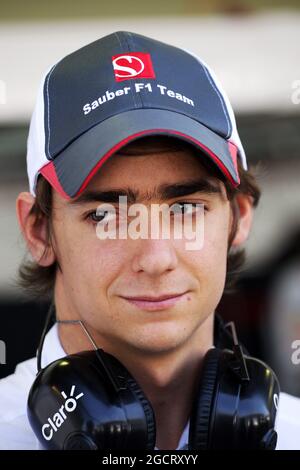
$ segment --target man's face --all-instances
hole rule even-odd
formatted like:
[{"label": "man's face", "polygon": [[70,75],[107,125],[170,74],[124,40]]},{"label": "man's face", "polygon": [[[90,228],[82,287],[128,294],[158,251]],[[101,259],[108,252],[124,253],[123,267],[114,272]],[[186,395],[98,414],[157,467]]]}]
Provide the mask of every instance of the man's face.
[{"label": "man's face", "polygon": [[[143,352],[167,352],[179,347],[189,341],[203,323],[214,311],[222,295],[225,281],[228,242],[231,220],[230,204],[226,197],[224,185],[208,173],[201,164],[201,158],[187,150],[135,156],[116,155],[109,159],[89,183],[83,195],[96,191],[131,190],[139,195],[136,201],[144,204],[150,209],[151,203],[201,203],[205,205],[204,226],[204,246],[197,251],[186,249],[186,239],[176,239],[172,236],[168,239],[114,239],[100,240],[96,234],[97,216],[94,222],[90,215],[103,201],[99,200],[71,202],[63,199],[55,191],[53,201],[53,226],[55,241],[55,250],[62,272],[57,271],[56,288],[62,307],[68,314],[68,318],[80,318],[103,339],[103,344],[114,344],[114,348],[129,348]],[[201,191],[162,199],[154,192],[164,184],[174,188],[183,183],[188,183],[203,180],[204,184]],[[153,304],[130,301],[127,297],[159,297],[167,294],[182,295],[170,305],[157,307]],[[204,188],[208,181],[218,190],[211,193]],[[116,201],[113,206],[119,207]]]}]

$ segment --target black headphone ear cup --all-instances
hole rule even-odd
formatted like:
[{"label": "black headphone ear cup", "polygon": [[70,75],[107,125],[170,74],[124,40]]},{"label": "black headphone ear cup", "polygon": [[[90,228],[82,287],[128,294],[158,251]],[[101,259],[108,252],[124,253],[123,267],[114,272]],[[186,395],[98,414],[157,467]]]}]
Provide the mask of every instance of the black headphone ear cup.
[{"label": "black headphone ear cup", "polygon": [[209,434],[211,415],[214,405],[214,400],[221,350],[216,348],[213,348],[208,351],[204,357],[200,380],[198,386],[190,419],[189,440],[189,450],[203,450],[208,449],[209,442]]},{"label": "black headphone ear cup", "polygon": [[146,419],[147,433],[148,440],[147,441],[147,450],[153,450],[155,446],[156,440],[156,427],[155,416],[154,411],[149,401],[145,395],[143,391],[139,385],[132,376],[126,380],[131,389],[137,397],[143,407]]},{"label": "black headphone ear cup", "polygon": [[115,357],[110,354],[104,353],[113,368],[115,375],[123,378],[136,399],[142,406],[145,418],[146,428],[146,450],[153,450],[155,446],[156,440],[156,424],[154,411],[150,402],[146,396],[144,392],[134,377],[126,367]]}]

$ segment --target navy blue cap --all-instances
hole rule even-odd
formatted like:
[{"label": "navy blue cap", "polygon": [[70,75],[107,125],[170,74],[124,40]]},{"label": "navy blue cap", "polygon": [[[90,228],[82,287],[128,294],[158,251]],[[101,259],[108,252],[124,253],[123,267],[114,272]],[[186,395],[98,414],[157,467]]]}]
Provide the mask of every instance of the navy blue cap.
[{"label": "navy blue cap", "polygon": [[239,184],[236,158],[240,157],[246,169],[245,155],[237,131],[233,112],[228,99],[210,68],[197,57],[184,50],[132,32],[115,32],[88,45],[66,56],[51,68],[43,80],[35,111],[32,118],[29,135],[27,161],[31,192],[35,194],[37,176],[41,173],[66,198],[76,197],[82,192],[92,177],[109,157],[129,142],[147,135],[170,135],[187,141],[202,150],[198,153],[211,159],[234,186]]}]

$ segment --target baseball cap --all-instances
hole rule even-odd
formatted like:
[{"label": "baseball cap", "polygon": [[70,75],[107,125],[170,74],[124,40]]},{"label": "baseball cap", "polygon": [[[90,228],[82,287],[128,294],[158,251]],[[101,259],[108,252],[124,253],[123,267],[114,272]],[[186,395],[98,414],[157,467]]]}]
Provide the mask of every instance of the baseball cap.
[{"label": "baseball cap", "polygon": [[130,142],[145,136],[156,135],[168,135],[187,141],[198,149],[200,158],[209,158],[219,169],[235,188],[240,182],[237,165],[237,158],[247,170],[246,157],[237,130],[234,114],[229,100],[213,72],[203,61],[188,51],[133,32],[119,31],[99,39],[75,51],[61,59],[47,71],[41,82],[34,111],[32,115],[27,144],[27,164],[30,192],[34,195],[39,174],[43,175],[62,197],[69,199],[76,197],[83,192],[91,178],[112,155]]}]

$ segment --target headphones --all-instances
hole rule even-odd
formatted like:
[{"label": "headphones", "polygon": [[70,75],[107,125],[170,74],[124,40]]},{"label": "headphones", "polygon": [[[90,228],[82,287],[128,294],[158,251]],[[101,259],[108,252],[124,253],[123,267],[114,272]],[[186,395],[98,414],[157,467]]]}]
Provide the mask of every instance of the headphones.
[{"label": "headphones", "polygon": [[[83,323],[79,322],[93,344],[95,350],[79,352],[54,361],[42,370],[41,365],[41,353],[46,333],[56,308],[52,302],[37,352],[38,372],[29,394],[27,408],[29,421],[36,436],[46,449],[60,450],[77,449],[104,450],[153,450],[156,442],[156,427],[154,411],[150,402],[135,379],[118,359],[96,346]],[[198,381],[190,418],[188,449],[194,451],[209,449],[276,449],[277,435],[274,426],[280,390],[278,379],[270,367],[263,362],[244,353],[238,341],[233,323],[230,324],[232,330],[231,335],[219,316],[215,316],[215,343],[217,347],[208,350],[203,360],[203,366]]]}]

